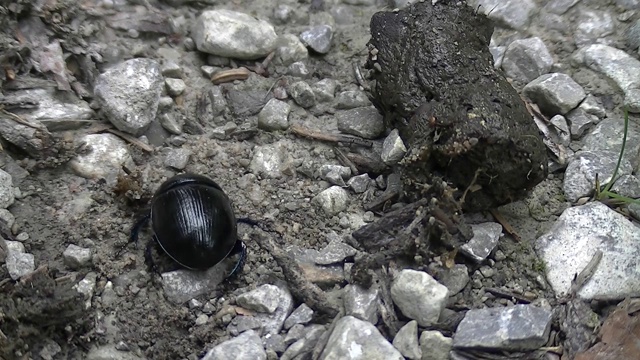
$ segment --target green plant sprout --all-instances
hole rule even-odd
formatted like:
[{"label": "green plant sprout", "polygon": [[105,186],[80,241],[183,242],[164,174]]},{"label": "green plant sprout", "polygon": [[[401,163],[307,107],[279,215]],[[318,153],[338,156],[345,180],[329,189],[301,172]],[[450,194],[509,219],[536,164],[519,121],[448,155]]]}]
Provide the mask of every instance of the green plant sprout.
[{"label": "green plant sprout", "polygon": [[602,188],[600,185],[597,173],[596,175],[595,194],[594,199],[602,202],[607,205],[638,204],[640,205],[640,200],[620,195],[611,191],[612,186],[618,179],[618,173],[622,160],[627,138],[629,121],[628,110],[625,106],[624,111],[624,128],[622,146],[619,155],[617,163],[610,181],[606,183]]}]

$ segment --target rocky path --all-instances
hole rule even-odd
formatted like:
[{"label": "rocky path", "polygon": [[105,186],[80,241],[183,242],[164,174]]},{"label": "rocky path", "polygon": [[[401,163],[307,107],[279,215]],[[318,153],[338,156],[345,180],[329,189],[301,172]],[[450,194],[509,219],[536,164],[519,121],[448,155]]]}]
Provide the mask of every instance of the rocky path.
[{"label": "rocky path", "polygon": [[[472,0],[467,4],[496,23],[489,45],[494,68],[500,71],[522,98],[548,154],[548,175],[522,199],[489,211],[439,214],[440,208],[426,201],[408,205],[397,169],[416,150],[402,121],[372,104],[373,73],[385,70],[370,46],[370,21],[375,12],[417,9],[406,0],[151,1],[93,0],[0,3],[0,86],[0,359],[639,359],[637,299],[640,295],[638,205],[616,202],[614,196],[594,198],[595,185],[610,182],[623,144],[626,108],[629,112],[626,142],[612,191],[626,201],[640,198],[640,128],[635,114],[640,113],[640,3],[636,0]],[[239,224],[239,236],[249,247],[243,274],[224,282],[231,258],[202,273],[179,268],[157,247],[151,251],[158,273],[145,265],[145,247],[152,235],[148,227],[141,231],[139,245],[129,244],[130,228],[146,210],[154,191],[167,179],[183,171],[211,176],[229,196],[237,216],[257,220],[260,226]],[[463,195],[446,184],[429,184],[441,199]],[[432,5],[437,10],[458,2],[441,0]],[[419,103],[392,111],[414,113]]]}]

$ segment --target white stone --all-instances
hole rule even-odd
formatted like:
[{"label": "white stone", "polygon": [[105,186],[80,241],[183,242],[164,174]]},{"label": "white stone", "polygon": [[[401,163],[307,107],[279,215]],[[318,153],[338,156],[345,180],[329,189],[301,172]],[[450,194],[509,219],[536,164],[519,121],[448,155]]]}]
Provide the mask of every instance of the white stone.
[{"label": "white stone", "polygon": [[198,18],[192,31],[194,40],[199,51],[219,56],[248,60],[255,59],[266,56],[277,48],[277,36],[273,26],[264,20],[257,19],[247,14],[225,9],[204,11]]},{"label": "white stone", "polygon": [[391,289],[391,296],[394,302],[406,317],[417,320],[420,326],[429,326],[437,323],[441,312],[445,305],[448,294],[448,289],[444,286],[438,283],[435,279],[425,272],[407,269],[400,272],[393,282]]},{"label": "white stone", "polygon": [[0,208],[5,209],[12,205],[15,200],[15,193],[12,181],[11,175],[4,171],[0,169]]},{"label": "white stone", "polygon": [[449,360],[449,352],[451,351],[453,343],[453,339],[445,336],[438,331],[434,330],[432,331],[423,331],[419,339],[422,352],[422,360]]},{"label": "white stone", "polygon": [[159,64],[154,60],[142,58],[128,60],[109,69],[98,77],[94,90],[96,98],[102,107],[101,109],[111,123],[121,131],[137,136],[142,135],[156,116],[163,83]]},{"label": "white stone", "polygon": [[625,105],[629,107],[629,111],[634,112],[640,112],[640,61],[628,54],[624,51],[610,46],[598,44],[594,44],[583,47],[579,50],[574,57],[575,60],[593,70],[604,74],[616,83],[621,90],[625,93]]},{"label": "white stone", "polygon": [[574,276],[582,271],[591,260],[598,249],[604,253],[592,277],[578,292],[579,297],[585,299],[618,300],[623,298],[640,296],[640,278],[637,270],[640,257],[640,234],[637,227],[622,215],[599,202],[594,202],[581,206],[566,209],[551,229],[535,241],[535,250],[545,263],[547,279],[558,297],[568,294]]},{"label": "white stone", "polygon": [[400,352],[393,347],[382,335],[374,325],[351,316],[345,316],[337,321],[324,349],[319,358],[321,360],[405,360]]},{"label": "white stone", "polygon": [[77,175],[91,179],[107,178],[111,177],[115,178],[121,170],[123,164],[131,159],[126,143],[115,135],[106,133],[108,134],[89,134],[82,137],[81,141],[85,142],[89,149],[86,154],[78,155],[70,161],[70,166]]},{"label": "white stone", "polygon": [[335,215],[345,210],[346,210],[348,204],[349,196],[348,192],[339,186],[333,186],[329,188],[324,190],[320,193],[314,197],[313,201],[320,206],[325,213],[329,215]]},{"label": "white stone", "polygon": [[400,329],[394,338],[393,343],[394,347],[400,351],[405,358],[413,360],[421,360],[422,356],[422,351],[419,344],[418,335],[418,325],[416,320],[412,320]]}]

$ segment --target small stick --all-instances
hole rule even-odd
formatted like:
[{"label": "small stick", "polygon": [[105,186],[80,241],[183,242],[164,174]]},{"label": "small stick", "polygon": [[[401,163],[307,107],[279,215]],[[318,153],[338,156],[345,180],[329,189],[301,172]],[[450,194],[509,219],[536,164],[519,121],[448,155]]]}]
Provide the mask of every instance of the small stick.
[{"label": "small stick", "polygon": [[372,147],[373,143],[367,140],[355,137],[345,135],[335,134],[331,134],[323,133],[317,130],[306,128],[300,125],[294,124],[289,127],[290,131],[298,135],[310,138],[317,140],[350,144],[362,146],[367,147]]},{"label": "small stick", "polygon": [[337,159],[344,165],[350,168],[352,172],[352,176],[360,175],[357,167],[347,156],[344,152],[337,148],[333,148],[335,154]]},{"label": "small stick", "polygon": [[387,201],[391,201],[397,198],[400,194],[398,191],[392,190],[390,191],[386,191],[378,197],[363,205],[363,206],[366,211],[370,211],[375,209],[381,206],[387,202]]},{"label": "small stick", "polygon": [[245,80],[249,78],[250,72],[247,68],[243,67],[238,68],[220,71],[212,75],[211,79],[212,83],[216,85],[224,83],[231,82],[237,80]]},{"label": "small stick", "polygon": [[571,286],[569,292],[571,296],[575,296],[578,292],[594,274],[603,256],[603,252],[601,250],[597,250],[594,254],[592,258],[582,271],[572,280]]},{"label": "small stick", "polygon": [[532,300],[514,293],[512,292],[506,291],[501,289],[489,287],[484,290],[498,297],[509,299],[514,299],[521,303],[527,304],[531,303]]},{"label": "small stick", "polygon": [[507,221],[497,209],[493,209],[489,211],[495,219],[497,221],[502,225],[505,231],[509,234],[518,242],[522,241],[521,237],[519,235],[515,230]]},{"label": "small stick", "polygon": [[33,124],[25,120],[21,117],[18,115],[8,111],[4,108],[0,108],[1,112],[5,114],[12,118],[12,119],[18,123],[23,125],[29,127],[39,130],[43,130],[44,126],[42,125]]},{"label": "small stick", "polygon": [[122,138],[127,141],[139,147],[143,150],[147,152],[153,152],[153,148],[145,143],[130,135],[115,129],[109,128],[110,129],[106,129],[106,131],[111,133]]}]

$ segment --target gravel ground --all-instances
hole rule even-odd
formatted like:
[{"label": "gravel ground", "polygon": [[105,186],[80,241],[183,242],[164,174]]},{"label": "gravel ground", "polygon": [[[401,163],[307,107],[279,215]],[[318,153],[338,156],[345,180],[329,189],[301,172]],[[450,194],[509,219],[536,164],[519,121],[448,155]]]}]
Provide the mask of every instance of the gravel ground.
[{"label": "gravel ground", "polygon": [[[365,181],[366,191],[358,192],[345,184],[346,204],[339,206],[337,196],[324,201],[316,195],[350,179],[351,175],[332,177],[324,165],[340,165],[332,143],[298,136],[291,130],[294,125],[307,126],[325,133],[345,133],[372,138],[376,149],[381,149],[386,133],[367,134],[375,124],[369,122],[361,129],[345,130],[338,119],[348,109],[371,107],[354,75],[353,64],[363,65],[368,55],[369,21],[374,12],[399,6],[381,1],[253,1],[197,2],[173,0],[164,2],[86,1],[81,6],[62,1],[33,9],[20,2],[2,5],[3,24],[9,24],[2,41],[15,49],[16,38],[29,45],[60,38],[68,72],[66,81],[48,71],[40,88],[58,87],[80,83],[90,91],[82,111],[66,108],[59,117],[47,122],[53,145],[41,147],[3,141],[0,165],[12,178],[14,199],[2,217],[4,238],[24,244],[24,253],[33,255],[34,277],[43,291],[33,296],[21,282],[14,283],[8,265],[0,266],[1,302],[0,327],[10,341],[0,357],[22,359],[198,359],[215,346],[238,335],[240,327],[234,317],[245,314],[238,296],[263,284],[282,284],[283,272],[271,255],[250,238],[254,228],[240,223],[239,236],[249,248],[244,270],[239,276],[178,305],[170,299],[166,278],[145,266],[145,245],[152,239],[149,227],[141,230],[139,245],[128,244],[131,227],[144,213],[153,194],[163,181],[178,173],[189,172],[213,177],[230,198],[237,216],[251,218],[268,227],[278,248],[295,248],[301,258],[313,250],[322,251],[335,236],[345,237],[382,214],[365,210],[365,204],[384,193],[383,178]],[[451,289],[444,274],[452,257],[469,271],[468,283],[446,301],[447,308],[461,310],[511,305],[513,300],[489,294],[487,288],[504,288],[540,304],[555,296],[545,279],[545,266],[533,250],[533,241],[552,227],[562,211],[571,206],[563,189],[563,166],[559,166],[524,199],[501,207],[499,211],[519,236],[519,241],[505,232],[487,260],[478,264],[453,253],[439,252],[420,267]],[[563,16],[536,16],[547,2],[533,0],[531,20],[517,30],[499,27],[492,36],[495,51],[517,39],[539,36],[556,62],[544,72],[564,72],[602,103],[609,117],[619,114],[625,99],[618,87],[588,67],[572,62],[576,42],[566,40],[598,29],[583,29],[583,10],[590,9],[612,16],[613,29],[606,35],[606,44],[626,49],[625,28],[632,23],[637,3],[631,14],[615,1],[581,0]],[[233,67],[227,58],[203,54],[195,26],[203,9],[229,9],[268,21],[277,35],[293,34],[293,39],[316,24],[306,39],[310,52],[297,40],[289,40],[267,66],[269,77],[254,67],[246,79],[213,86],[208,74]],[[90,151],[78,145],[89,132],[107,134],[96,127],[119,109],[107,109],[97,87],[126,98],[134,85],[155,79],[151,74],[140,79],[122,72],[116,85],[86,75],[79,60],[92,55],[101,73],[133,58],[155,59],[160,73],[158,91],[133,112],[157,120],[139,130],[122,131],[142,138],[107,145],[107,155],[117,163],[92,163],[85,158]],[[339,269],[314,268],[303,272],[325,290],[330,302],[338,301],[349,274]],[[18,300],[31,296],[50,313],[43,319],[58,319],[46,324]],[[155,247],[152,256],[163,274],[179,268]],[[255,66],[265,59],[265,55],[235,55],[235,65]],[[466,214],[469,224],[495,220],[489,213]],[[37,26],[24,20],[38,17],[49,35],[43,40],[37,36]],[[82,280],[88,285],[87,297],[80,296],[71,287]],[[327,39],[322,25],[329,25],[332,32],[329,49],[316,37]],[[3,65],[16,64],[14,54],[1,50]],[[10,70],[6,70],[2,93],[8,94],[12,85]],[[57,96],[59,103],[81,102],[75,94],[72,100]],[[575,138],[567,148],[579,150],[581,138]],[[527,82],[513,79],[514,87],[520,92]],[[147,114],[154,101],[160,105],[157,113]],[[22,108],[13,112],[28,116],[34,110]],[[216,105],[219,90],[227,102]],[[296,309],[302,300],[295,297],[291,307]],[[26,74],[16,66],[18,80]],[[128,149],[120,160],[119,149]],[[241,98],[234,102],[233,91]],[[273,107],[271,114],[261,109]]]}]

